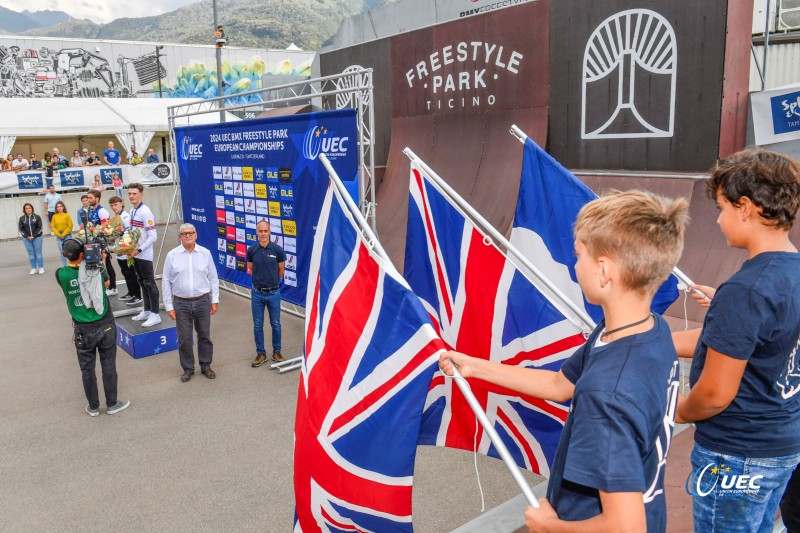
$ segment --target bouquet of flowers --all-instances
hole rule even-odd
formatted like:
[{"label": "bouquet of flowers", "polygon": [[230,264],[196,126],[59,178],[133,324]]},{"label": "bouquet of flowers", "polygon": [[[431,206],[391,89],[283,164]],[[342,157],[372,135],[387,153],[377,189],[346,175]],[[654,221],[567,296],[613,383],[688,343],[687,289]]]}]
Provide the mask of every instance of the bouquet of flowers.
[{"label": "bouquet of flowers", "polygon": [[104,237],[106,241],[110,244],[112,243],[121,237],[124,231],[124,225],[120,216],[115,216],[104,223],[97,225],[89,222],[86,227],[78,232],[78,237],[85,237],[87,234],[93,237]]},{"label": "bouquet of flowers", "polygon": [[136,227],[130,227],[123,232],[114,244],[110,246],[110,250],[115,253],[124,255],[129,254],[137,248],[137,244],[141,236],[141,230]]}]

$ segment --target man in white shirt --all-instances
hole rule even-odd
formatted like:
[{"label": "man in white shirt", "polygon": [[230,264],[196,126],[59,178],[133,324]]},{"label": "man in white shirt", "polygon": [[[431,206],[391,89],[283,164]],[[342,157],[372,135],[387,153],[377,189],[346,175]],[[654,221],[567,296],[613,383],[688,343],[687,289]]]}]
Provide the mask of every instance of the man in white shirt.
[{"label": "man in white shirt", "polygon": [[153,213],[143,202],[144,185],[140,183],[131,183],[128,187],[128,196],[133,207],[130,213],[131,219],[131,226],[139,228],[141,233],[136,249],[127,256],[134,260],[134,268],[140,285],[142,289],[142,295],[144,302],[142,312],[131,319],[135,321],[144,321],[142,327],[150,327],[160,323],[158,289],[155,279],[153,260],[153,251],[154,245],[157,240],[157,233]]},{"label": "man in white shirt", "polygon": [[11,164],[12,166],[12,170],[16,172],[24,171],[29,169],[29,164],[28,160],[24,159],[23,154],[19,151],[16,155],[16,159],[13,160]]},{"label": "man in white shirt", "polygon": [[168,316],[176,322],[180,363],[184,372],[180,379],[184,383],[189,381],[194,373],[195,365],[192,344],[194,323],[197,330],[198,358],[202,374],[211,380],[216,377],[211,367],[213,355],[213,344],[210,338],[210,316],[217,312],[219,297],[219,283],[214,260],[208,249],[196,243],[197,235],[195,227],[191,224],[181,224],[179,231],[181,245],[170,251],[165,259],[162,281],[163,300]]}]

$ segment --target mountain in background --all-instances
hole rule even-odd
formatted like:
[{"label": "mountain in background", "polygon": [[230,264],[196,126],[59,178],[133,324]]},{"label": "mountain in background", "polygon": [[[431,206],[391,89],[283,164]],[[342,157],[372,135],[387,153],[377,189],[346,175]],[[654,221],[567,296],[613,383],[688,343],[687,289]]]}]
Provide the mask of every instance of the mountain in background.
[{"label": "mountain in background", "polygon": [[[285,48],[293,43],[305,50],[317,50],[335,34],[342,20],[349,16],[381,5],[384,0],[268,0],[226,0],[223,6],[218,4],[218,18],[225,31],[229,46],[268,48]],[[196,3],[158,16],[135,18],[120,18],[106,24],[96,24],[90,20],[70,18],[48,27],[29,26],[24,30],[17,29],[13,34],[86,39],[106,39],[195,44],[213,44],[213,0],[202,0]],[[12,14],[30,19],[32,14],[27,15],[5,10]],[[5,17],[0,11],[0,21]]]},{"label": "mountain in background", "polygon": [[25,9],[21,14],[25,15],[36,22],[41,27],[46,27],[61,23],[70,19],[71,17],[67,13],[60,11],[45,10],[32,12]]},{"label": "mountain in background", "polygon": [[26,10],[20,13],[10,9],[0,6],[0,32],[11,34],[18,34],[31,29],[49,26],[63,22],[70,18],[68,14],[60,11],[49,11],[51,10],[31,12]]}]

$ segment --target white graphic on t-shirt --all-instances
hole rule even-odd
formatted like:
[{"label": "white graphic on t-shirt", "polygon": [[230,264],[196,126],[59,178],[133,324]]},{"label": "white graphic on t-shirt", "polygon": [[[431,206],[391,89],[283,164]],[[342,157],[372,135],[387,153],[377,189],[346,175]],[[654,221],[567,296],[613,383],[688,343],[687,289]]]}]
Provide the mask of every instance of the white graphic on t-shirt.
[{"label": "white graphic on t-shirt", "polygon": [[655,445],[658,455],[659,461],[657,469],[651,483],[643,494],[643,500],[645,504],[654,500],[656,496],[663,493],[663,488],[658,488],[662,470],[665,466],[675,424],[675,415],[679,394],[680,383],[677,377],[679,361],[675,360],[668,382],[666,410],[663,419],[663,424],[662,429],[656,439]]},{"label": "white graphic on t-shirt", "polygon": [[800,391],[800,358],[798,352],[800,348],[800,337],[788,359],[788,362],[785,374],[783,374],[776,384],[780,388],[783,399],[788,399],[792,397]]}]

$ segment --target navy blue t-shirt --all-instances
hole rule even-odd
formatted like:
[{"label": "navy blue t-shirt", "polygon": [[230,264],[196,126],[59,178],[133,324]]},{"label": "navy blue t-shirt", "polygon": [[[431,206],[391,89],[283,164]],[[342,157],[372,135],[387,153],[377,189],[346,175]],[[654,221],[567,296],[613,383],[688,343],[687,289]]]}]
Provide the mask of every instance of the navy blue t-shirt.
[{"label": "navy blue t-shirt", "polygon": [[610,492],[643,492],[648,532],[666,531],[666,505],[663,491],[664,467],[674,425],[674,417],[679,387],[677,357],[668,326],[659,315],[655,315],[655,325],[650,331],[623,338],[601,346],[594,346],[605,324],[601,322],[585,344],[562,365],[561,371],[575,386],[569,414],[554,458],[548,490],[548,499],[562,520],[573,521],[586,520],[602,513],[599,490]]},{"label": "navy blue t-shirt", "polygon": [[764,252],[745,262],[737,273],[719,287],[711,303],[694,356],[689,383],[694,386],[702,373],[708,348],[735,359],[748,360],[736,398],[723,412],[696,424],[695,442],[715,452],[742,457],[777,457],[800,453],[800,334],[800,253]]},{"label": "navy blue t-shirt", "polygon": [[266,247],[256,244],[249,247],[246,254],[246,261],[253,263],[252,270],[252,286],[255,288],[265,288],[277,286],[280,282],[278,263],[284,263],[286,259],[284,251],[281,247],[274,242],[270,241]]}]

